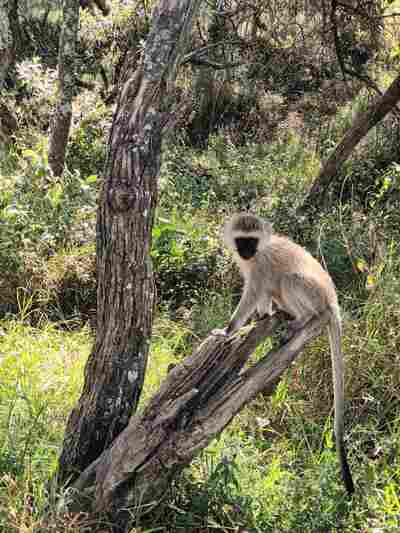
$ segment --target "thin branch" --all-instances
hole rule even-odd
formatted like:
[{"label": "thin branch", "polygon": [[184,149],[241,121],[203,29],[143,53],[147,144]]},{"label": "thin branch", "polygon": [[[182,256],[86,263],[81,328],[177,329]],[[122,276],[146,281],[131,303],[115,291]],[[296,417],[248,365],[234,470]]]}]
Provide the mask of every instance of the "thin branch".
[{"label": "thin branch", "polygon": [[[339,35],[336,14],[337,5],[338,6],[344,7],[344,5],[336,0],[331,0],[331,21],[336,54],[343,77],[344,81],[346,81],[346,75],[363,82],[366,86],[374,91],[379,95],[382,96],[383,92],[375,82],[366,74],[359,73],[354,70],[349,68],[346,66],[342,52],[342,48]],[[400,117],[400,108],[395,103],[393,111],[399,119]]]},{"label": "thin branch", "polygon": [[223,40],[216,43],[210,44],[192,51],[186,54],[185,55],[182,60],[182,64],[190,62],[193,58],[197,58],[207,53],[208,51],[213,50],[221,46],[225,46],[229,44],[232,45],[243,44],[242,40]]},{"label": "thin branch", "polygon": [[199,58],[192,58],[189,62],[193,65],[200,66],[206,66],[211,67],[216,70],[222,70],[239,66],[241,66],[248,63],[241,61],[230,63],[218,63],[214,61],[211,61],[207,59]]},{"label": "thin branch", "polygon": [[331,0],[331,12],[330,16],[333,34],[336,54],[342,74],[344,82],[346,79],[346,68],[345,66],[341,48],[341,43],[339,37],[337,22],[336,16],[337,2],[336,0]]}]

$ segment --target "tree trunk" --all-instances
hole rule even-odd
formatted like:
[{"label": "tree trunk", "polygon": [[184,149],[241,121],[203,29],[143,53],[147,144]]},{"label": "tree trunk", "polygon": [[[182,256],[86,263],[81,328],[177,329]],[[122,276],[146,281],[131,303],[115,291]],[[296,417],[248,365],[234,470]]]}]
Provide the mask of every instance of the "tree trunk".
[{"label": "tree trunk", "polygon": [[64,168],[66,149],[68,141],[72,115],[72,102],[75,90],[76,81],[74,76],[76,50],[79,27],[79,3],[75,0],[64,0],[63,5],[63,22],[59,45],[58,68],[58,84],[59,98],[53,121],[51,127],[49,143],[49,154],[48,156],[49,164],[55,176],[61,176],[63,172]]},{"label": "tree trunk", "polygon": [[113,521],[124,523],[124,514],[130,506],[130,513],[135,515],[135,505],[141,507],[136,510],[140,513],[146,512],[156,505],[165,494],[173,478],[216,436],[221,432],[237,413],[261,391],[271,394],[283,373],[308,342],[319,334],[329,318],[329,312],[310,322],[287,343],[267,354],[253,366],[243,372],[244,366],[250,354],[279,324],[278,316],[260,321],[247,335],[237,334],[233,338],[209,337],[194,354],[170,372],[158,391],[141,414],[132,417],[128,426],[119,436],[108,450],[80,476],[74,485],[76,491],[71,506],[74,510],[82,510],[86,502],[85,493],[95,496],[92,506],[98,512],[109,511],[113,516]]},{"label": "tree trunk", "polygon": [[372,128],[389,113],[400,99],[400,75],[392,83],[385,93],[374,102],[368,110],[357,116],[353,124],[326,162],[317,178],[314,182],[302,206],[300,207],[299,212],[305,212],[317,209],[321,202],[323,202],[328,188],[336,176],[342,165],[348,158],[358,143],[368,132]]},{"label": "tree trunk", "polygon": [[[0,0],[0,94],[4,91],[5,83],[15,61],[15,49],[12,31],[12,22],[11,17],[16,3],[9,0]],[[11,136],[17,128],[17,122],[14,115],[7,107],[4,102],[0,102],[0,157],[3,157],[7,152],[11,140]]]},{"label": "tree trunk", "polygon": [[0,0],[0,90],[3,89],[5,80],[9,69],[14,59],[14,52],[13,41],[9,18],[12,5],[9,0]]},{"label": "tree trunk", "polygon": [[155,294],[150,254],[152,226],[157,197],[157,181],[160,165],[161,130],[168,107],[166,94],[167,82],[174,77],[176,63],[180,60],[199,0],[161,0],[153,13],[152,28],[148,36],[143,57],[134,74],[127,77],[119,96],[109,140],[108,153],[97,221],[97,269],[98,281],[97,304],[97,341],[85,367],[85,381],[82,394],[68,421],[62,453],[59,462],[59,479],[61,483],[76,476],[95,460],[127,425],[131,415],[136,409],[144,381],[151,331]]}]

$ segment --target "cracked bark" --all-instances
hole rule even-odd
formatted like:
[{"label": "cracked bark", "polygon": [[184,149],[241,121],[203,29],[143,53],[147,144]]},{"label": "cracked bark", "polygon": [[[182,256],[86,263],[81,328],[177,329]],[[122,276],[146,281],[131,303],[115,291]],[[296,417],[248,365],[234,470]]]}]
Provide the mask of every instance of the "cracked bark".
[{"label": "cracked bark", "polygon": [[67,423],[63,448],[59,461],[58,478],[59,483],[71,482],[107,448],[127,425],[131,415],[136,409],[144,381],[151,331],[155,293],[150,255],[152,226],[157,199],[157,181],[160,165],[161,131],[169,105],[167,88],[174,75],[176,66],[184,51],[185,44],[199,0],[161,0],[153,13],[152,28],[148,36],[143,56],[135,72],[127,72],[114,115],[108,146],[108,151],[97,217],[97,334],[96,341],[85,368],[85,379],[82,394]]},{"label": "cracked bark", "polygon": [[0,0],[0,90],[3,89],[9,68],[13,63],[15,58],[13,38],[11,30],[11,26],[10,15],[13,8],[13,3],[8,0]]}]

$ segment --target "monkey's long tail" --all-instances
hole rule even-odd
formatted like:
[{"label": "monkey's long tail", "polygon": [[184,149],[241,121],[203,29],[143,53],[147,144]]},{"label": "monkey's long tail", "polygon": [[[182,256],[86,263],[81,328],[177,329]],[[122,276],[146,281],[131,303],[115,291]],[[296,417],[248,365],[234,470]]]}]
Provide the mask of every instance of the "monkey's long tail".
[{"label": "monkey's long tail", "polygon": [[335,414],[334,425],[337,453],[341,468],[342,479],[349,495],[354,492],[354,485],[347,459],[347,455],[344,440],[344,364],[341,346],[342,334],[341,321],[339,308],[335,307],[332,311],[331,319],[328,326],[328,332],[331,350],[334,391],[334,408]]}]

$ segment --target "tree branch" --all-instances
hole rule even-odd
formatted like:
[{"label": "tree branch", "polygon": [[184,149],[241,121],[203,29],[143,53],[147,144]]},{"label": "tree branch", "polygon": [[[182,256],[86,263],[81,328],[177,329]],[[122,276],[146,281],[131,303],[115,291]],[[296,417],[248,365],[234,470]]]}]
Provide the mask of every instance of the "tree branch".
[{"label": "tree branch", "polygon": [[346,70],[342,53],[340,40],[339,38],[336,15],[337,1],[335,0],[331,0],[331,12],[330,16],[333,34],[336,54],[343,77],[343,80],[346,81]]},{"label": "tree branch", "polygon": [[376,100],[366,111],[357,115],[353,124],[324,164],[319,175],[314,182],[303,204],[298,210],[299,213],[305,212],[318,206],[323,202],[328,188],[343,164],[348,158],[361,139],[392,110],[400,99],[400,74],[392,83],[383,95]]},{"label": "tree branch", "polygon": [[221,46],[232,45],[239,45],[244,43],[240,40],[232,40],[226,39],[228,40],[219,41],[216,43],[209,44],[197,49],[193,50],[185,55],[182,60],[181,64],[186,64],[190,62],[192,63],[196,61],[203,61],[203,56],[208,52],[217,48]]}]

